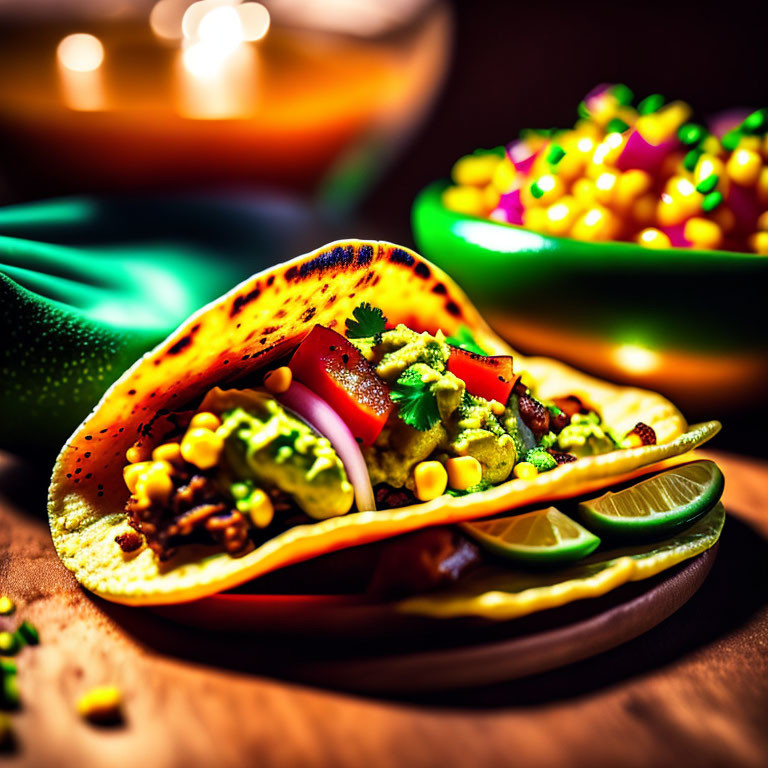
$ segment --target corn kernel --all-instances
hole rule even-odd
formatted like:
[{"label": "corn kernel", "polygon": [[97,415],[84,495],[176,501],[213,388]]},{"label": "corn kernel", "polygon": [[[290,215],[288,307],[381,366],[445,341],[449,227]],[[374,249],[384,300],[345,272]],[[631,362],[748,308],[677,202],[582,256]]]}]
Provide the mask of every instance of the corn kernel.
[{"label": "corn kernel", "polygon": [[493,185],[489,185],[483,189],[483,198],[486,209],[491,210],[497,207],[500,199],[500,193]]},{"label": "corn kernel", "polygon": [[454,186],[446,188],[443,192],[442,199],[443,205],[448,209],[457,213],[475,216],[483,216],[486,210],[483,198],[483,194],[481,190],[475,187],[463,186]]},{"label": "corn kernel", "polygon": [[498,165],[495,170],[493,175],[492,184],[500,194],[505,194],[513,189],[516,175],[515,169],[509,158],[504,158]]},{"label": "corn kernel", "polygon": [[460,457],[451,458],[446,461],[445,468],[447,472],[448,484],[451,488],[458,490],[464,490],[477,485],[482,481],[482,467],[479,461],[471,456],[462,456]]},{"label": "corn kernel", "polygon": [[733,152],[726,165],[726,170],[729,177],[738,184],[745,186],[749,186],[753,185],[757,182],[761,172],[762,166],[762,161],[760,155],[756,152],[752,150],[740,148]]},{"label": "corn kernel", "polygon": [[171,463],[179,463],[182,459],[180,447],[179,443],[166,443],[155,448],[152,453],[152,457],[153,461],[163,461]]},{"label": "corn kernel", "polygon": [[77,702],[77,710],[81,717],[95,723],[101,723],[118,722],[121,718],[122,696],[117,686],[103,686],[92,689],[80,697]]},{"label": "corn kernel", "polygon": [[581,209],[574,198],[566,195],[552,205],[546,210],[547,224],[547,231],[552,234],[558,236],[563,236],[567,235],[576,219]]},{"label": "corn kernel", "polygon": [[652,187],[652,179],[649,173],[638,169],[631,169],[622,174],[618,177],[614,193],[614,203],[619,207],[623,209],[629,208],[637,198],[646,193]]},{"label": "corn kernel", "polygon": [[634,448],[642,446],[643,444],[642,438],[638,434],[633,432],[626,436],[622,442],[621,445],[622,448]]},{"label": "corn kernel", "polygon": [[485,186],[491,182],[497,167],[503,159],[494,154],[479,154],[477,155],[468,155],[459,159],[454,165],[451,174],[453,181],[460,186]]},{"label": "corn kernel", "polygon": [[595,197],[598,202],[604,204],[608,204],[612,202],[614,191],[618,178],[618,173],[606,171],[600,174],[595,180]]},{"label": "corn kernel", "polygon": [[264,377],[264,385],[267,390],[273,394],[283,394],[290,388],[292,381],[292,371],[288,366],[283,366],[268,372]]},{"label": "corn kernel", "polygon": [[199,428],[215,431],[221,424],[220,419],[214,414],[210,412],[199,412],[194,415],[190,421],[188,428],[190,429]]},{"label": "corn kernel", "polygon": [[672,247],[670,239],[665,233],[658,229],[651,227],[641,231],[637,237],[637,243],[647,248],[658,249],[663,249]]},{"label": "corn kernel", "polygon": [[757,197],[761,204],[768,205],[768,166],[762,168],[759,175],[756,186]]},{"label": "corn kernel", "polygon": [[524,227],[533,231],[544,233],[547,231],[548,220],[546,210],[538,207],[531,207],[524,210],[522,215]]},{"label": "corn kernel", "polygon": [[596,190],[594,181],[587,178],[580,178],[575,181],[572,188],[573,197],[584,207],[591,207],[595,201]]},{"label": "corn kernel", "polygon": [[436,498],[440,496],[445,492],[448,480],[448,476],[445,467],[438,461],[430,460],[432,461],[423,461],[416,465],[414,472],[415,491],[417,498],[421,501],[428,501]]},{"label": "corn kernel", "polygon": [[761,140],[759,136],[746,136],[742,135],[739,140],[738,149],[746,149],[755,152],[759,152],[761,149]]},{"label": "corn kernel", "polygon": [[141,461],[143,453],[138,445],[134,445],[129,448],[126,453],[126,457],[127,461],[131,463],[135,463]]},{"label": "corn kernel", "polygon": [[254,525],[258,528],[265,528],[272,522],[274,515],[274,509],[271,501],[268,495],[262,489],[256,489],[252,494],[250,498],[250,505],[248,511]]},{"label": "corn kernel", "polygon": [[537,468],[532,464],[528,462],[520,462],[514,466],[513,473],[516,478],[526,480],[535,478],[539,473]]},{"label": "corn kernel", "polygon": [[507,407],[502,403],[494,399],[489,401],[492,413],[497,416],[503,415]]},{"label": "corn kernel", "polygon": [[591,208],[578,218],[574,224],[570,235],[575,239],[593,242],[606,241],[611,239],[617,227],[617,223],[612,213],[603,207],[597,206]]},{"label": "corn kernel", "polygon": [[656,213],[658,222],[661,226],[673,226],[683,223],[686,219],[699,211],[701,196],[696,192],[695,187],[689,180],[680,175],[670,178],[658,204]]},{"label": "corn kernel", "polygon": [[632,206],[632,214],[634,218],[641,226],[653,223],[655,220],[658,202],[656,197],[651,192],[640,197]]},{"label": "corn kernel", "polygon": [[[561,179],[551,174],[543,174],[537,178],[533,184],[529,187],[530,192],[538,201],[540,205],[545,206],[549,205],[561,197],[564,192],[564,185]],[[534,184],[538,192],[534,194]]]},{"label": "corn kernel", "polygon": [[723,233],[726,234],[732,231],[736,223],[734,213],[728,208],[722,205],[710,214],[712,219],[720,228]]},{"label": "corn kernel", "polygon": [[749,240],[750,246],[755,253],[762,255],[768,255],[768,232],[762,231],[764,232],[758,232],[752,235]]},{"label": "corn kernel", "polygon": [[151,463],[139,476],[135,485],[135,492],[137,496],[153,502],[166,503],[171,494],[174,486],[170,476],[172,469],[169,463],[162,461],[157,461]]},{"label": "corn kernel", "polygon": [[181,453],[185,460],[201,469],[209,469],[217,464],[223,448],[223,439],[213,431],[201,428],[195,428],[187,431],[181,443]]},{"label": "corn kernel", "polygon": [[717,175],[721,181],[725,175],[725,165],[720,159],[708,153],[704,153],[698,160],[694,172],[694,183],[697,185],[706,179],[713,175]]},{"label": "corn kernel", "polygon": [[148,469],[152,462],[147,461],[126,465],[123,469],[123,476],[127,487],[131,494],[136,493],[136,486],[140,476]]},{"label": "corn kernel", "polygon": [[760,215],[757,220],[757,231],[768,231],[768,209]]},{"label": "corn kernel", "polygon": [[711,156],[719,156],[722,152],[722,147],[716,136],[710,135],[700,144],[700,148],[706,153]]},{"label": "corn kernel", "polygon": [[685,225],[684,232],[684,237],[696,248],[709,250],[718,248],[722,242],[722,232],[720,228],[717,224],[710,220],[698,217],[695,217],[688,220]]}]

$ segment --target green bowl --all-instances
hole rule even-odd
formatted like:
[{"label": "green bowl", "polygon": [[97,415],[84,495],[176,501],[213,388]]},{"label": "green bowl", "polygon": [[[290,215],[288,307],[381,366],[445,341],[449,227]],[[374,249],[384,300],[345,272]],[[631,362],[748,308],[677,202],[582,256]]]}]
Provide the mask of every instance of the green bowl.
[{"label": "green bowl", "polygon": [[[591,243],[539,234],[525,229],[450,211],[441,203],[447,180],[433,183],[418,195],[412,209],[413,234],[420,252],[449,272],[502,332],[519,345],[524,337],[533,339],[531,352],[556,353],[584,368],[647,385],[657,385],[660,378],[670,381],[677,375],[660,355],[672,355],[689,391],[700,382],[698,397],[702,400],[709,398],[708,388],[727,386],[736,378],[751,380],[766,368],[767,326],[764,304],[768,282],[768,257],[747,253],[677,249],[652,250],[630,243]],[[624,367],[604,364],[614,350],[629,350]],[[545,328],[548,334],[517,334],[522,329]],[[649,349],[655,357],[646,366],[642,354]],[[575,362],[571,353],[577,347],[586,354]],[[591,348],[598,350],[592,360],[588,354]]]}]

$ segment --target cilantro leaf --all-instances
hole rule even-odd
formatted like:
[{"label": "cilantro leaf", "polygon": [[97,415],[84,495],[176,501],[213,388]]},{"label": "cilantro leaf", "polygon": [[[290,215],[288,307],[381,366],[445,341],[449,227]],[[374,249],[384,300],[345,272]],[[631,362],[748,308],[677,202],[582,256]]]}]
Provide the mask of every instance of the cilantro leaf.
[{"label": "cilantro leaf", "polygon": [[399,407],[398,416],[407,424],[419,431],[426,431],[432,428],[440,419],[436,397],[431,388],[431,383],[422,381],[417,371],[411,368],[406,370],[398,379],[391,392],[391,398]]},{"label": "cilantro leaf", "polygon": [[447,337],[446,341],[449,345],[487,357],[487,352],[478,345],[470,329],[462,324],[455,335]]},{"label": "cilantro leaf", "polygon": [[381,309],[371,306],[368,302],[363,302],[353,310],[353,319],[346,319],[345,324],[347,329],[346,336],[351,339],[367,338],[376,336],[382,333],[386,327],[387,319],[383,314]]}]

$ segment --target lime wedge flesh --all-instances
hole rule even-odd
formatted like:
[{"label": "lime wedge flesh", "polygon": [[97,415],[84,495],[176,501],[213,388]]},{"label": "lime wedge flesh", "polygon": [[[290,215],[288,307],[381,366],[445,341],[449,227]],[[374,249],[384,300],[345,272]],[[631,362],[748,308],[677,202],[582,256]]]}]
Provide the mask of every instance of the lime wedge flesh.
[{"label": "lime wedge flesh", "polygon": [[512,560],[545,565],[569,562],[582,558],[594,551],[600,545],[600,539],[582,526],[554,507],[550,507],[523,514],[478,522],[461,524],[461,528],[484,548],[496,555]]},{"label": "lime wedge flesh", "polygon": [[591,530],[612,535],[640,536],[661,533],[686,525],[713,507],[721,497],[724,486],[723,474],[714,462],[705,460],[694,462],[666,471],[618,492],[609,492],[598,498],[580,503],[579,512],[583,521]]}]

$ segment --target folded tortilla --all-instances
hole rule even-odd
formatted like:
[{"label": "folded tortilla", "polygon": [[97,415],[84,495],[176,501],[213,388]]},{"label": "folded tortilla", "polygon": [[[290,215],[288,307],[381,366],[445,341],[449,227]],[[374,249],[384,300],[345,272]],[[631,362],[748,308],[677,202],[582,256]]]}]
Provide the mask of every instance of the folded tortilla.
[{"label": "folded tortilla", "polygon": [[[637,475],[648,466],[686,452],[713,436],[721,426],[715,421],[688,427],[681,413],[666,399],[652,392],[607,384],[550,359],[521,357],[492,332],[463,293],[444,272],[406,248],[383,242],[349,240],[339,241],[253,276],[192,316],[164,342],[141,359],[116,382],[66,444],[56,462],[49,491],[49,519],[54,543],[60,558],[86,588],[106,599],[133,605],[168,604],[192,600],[226,590],[272,570],[328,552],[389,537],[427,526],[480,518],[525,505],[589,492]],[[149,441],[165,414],[179,410],[214,386],[237,386],[238,380],[268,367],[296,346],[316,323],[343,331],[344,321],[363,300],[381,308],[392,324],[402,323],[414,329],[455,334],[462,325],[469,328],[480,345],[493,354],[513,354],[516,372],[525,371],[524,380],[542,400],[574,394],[597,408],[607,426],[624,435],[641,420],[655,429],[658,444],[616,451],[562,465],[531,480],[512,479],[486,491],[459,497],[445,495],[432,501],[386,511],[356,512],[288,529],[240,558],[202,545],[186,545],[171,559],[161,563],[147,546],[124,554],[114,537],[131,530],[124,508],[128,495],[122,476],[126,450],[138,440]]]}]

